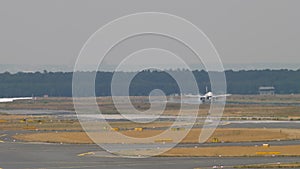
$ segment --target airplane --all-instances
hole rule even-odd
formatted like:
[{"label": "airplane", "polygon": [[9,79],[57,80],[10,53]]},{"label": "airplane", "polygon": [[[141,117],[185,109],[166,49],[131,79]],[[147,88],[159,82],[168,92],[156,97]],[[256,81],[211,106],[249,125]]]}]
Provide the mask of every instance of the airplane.
[{"label": "airplane", "polygon": [[214,99],[224,97],[231,96],[231,94],[218,95],[214,95],[212,92],[208,92],[204,95],[183,95],[186,97],[195,98],[199,98],[199,101],[203,102],[201,103],[212,101]]},{"label": "airplane", "polygon": [[15,102],[13,101],[22,100],[33,100],[33,97],[20,97],[16,98],[0,98],[0,103]]},{"label": "airplane", "polygon": [[[204,95],[181,95],[183,96],[182,103],[193,104],[199,104],[207,102],[211,102],[213,99],[222,98],[224,97],[231,96],[231,94],[215,95],[211,92],[208,92],[208,90],[206,86],[206,94]],[[174,98],[172,98],[167,102],[175,102]],[[177,101],[177,103],[181,103],[179,102]]]}]

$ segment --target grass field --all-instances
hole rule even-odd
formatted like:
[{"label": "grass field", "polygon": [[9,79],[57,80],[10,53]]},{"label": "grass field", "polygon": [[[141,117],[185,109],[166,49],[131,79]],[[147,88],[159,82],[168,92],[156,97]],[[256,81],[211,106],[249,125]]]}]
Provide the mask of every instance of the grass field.
[{"label": "grass field", "polygon": [[[59,120],[53,117],[47,116],[37,116],[15,115],[7,115],[4,110],[12,109],[16,110],[20,109],[24,110],[31,109],[60,110],[74,110],[73,105],[72,98],[37,98],[37,100],[31,101],[18,101],[11,103],[0,103],[1,114],[0,115],[0,129],[5,130],[20,130],[29,125],[41,130],[83,130],[77,120],[63,119]],[[228,102],[233,102],[248,103],[246,104],[227,104],[224,111],[223,118],[232,117],[237,117],[241,119],[246,119],[251,116],[253,120],[259,120],[265,117],[274,120],[300,120],[300,110],[299,106],[293,104],[291,105],[263,104],[266,103],[300,103],[300,95],[287,95],[265,96],[252,95],[250,96],[234,95],[228,98]],[[173,123],[164,122],[160,122],[145,124],[118,122],[110,123],[112,127],[116,127],[128,129],[136,127],[144,127],[148,128],[159,127],[168,127]],[[112,114],[118,113],[112,103],[111,97],[102,97],[97,99],[100,108],[103,113]],[[131,97],[135,107],[141,110],[145,110],[150,107],[146,101],[147,97],[138,96],[140,97]],[[167,104],[167,107],[163,115],[178,115],[179,104]],[[203,117],[207,116],[210,106],[207,104],[202,104],[198,112],[198,115]],[[187,115],[195,111],[187,109],[182,111]],[[28,123],[22,122],[23,119],[29,119]],[[83,101],[84,102],[91,98],[84,98]],[[250,103],[263,103],[261,104],[248,104]]]},{"label": "grass field", "polygon": [[248,165],[238,166],[233,167],[235,168],[300,168],[300,162],[290,163],[283,163],[277,162],[279,163],[264,164]]},{"label": "grass field", "polygon": [[[12,109],[16,110],[20,109],[25,110],[32,109],[55,110],[74,110],[73,105],[72,98],[38,98],[37,100],[31,101],[19,101],[11,103],[0,103],[0,130],[39,130],[29,134],[20,134],[13,136],[15,139],[24,141],[37,142],[65,143],[80,144],[92,144],[93,142],[83,130],[78,120],[52,116],[10,115],[4,111]],[[228,103],[225,108],[223,118],[238,117],[242,120],[252,116],[252,120],[260,120],[266,117],[275,120],[300,120],[300,95],[253,96],[248,96],[234,95],[228,98]],[[193,148],[176,148],[168,151],[160,156],[248,156],[271,155],[300,155],[300,146],[273,146],[266,148],[261,146],[254,147],[239,146],[231,147],[215,147]],[[294,129],[261,129],[231,128],[221,128],[216,130],[207,142],[241,142],[259,141],[286,140],[300,139],[300,130]],[[121,134],[134,138],[147,138],[158,135],[164,131],[162,128],[167,128],[171,126],[173,122],[159,121],[151,123],[136,123],[121,121],[117,122],[110,122],[111,127],[119,129]],[[104,131],[89,133],[99,138],[96,143],[123,143],[123,141],[115,138],[109,127]],[[106,114],[118,114],[112,102],[111,97],[102,97],[97,99],[100,110]],[[182,143],[197,143],[201,132],[201,128],[193,128],[182,141]],[[135,107],[140,110],[146,110],[151,106],[147,102],[147,97],[131,97]],[[163,115],[176,115],[179,113],[178,109],[180,108],[179,104],[170,104],[168,103]],[[207,116],[210,107],[209,104],[204,104],[199,107],[198,115],[203,117]],[[165,140],[169,140],[174,135],[179,135],[185,132],[184,130],[171,130],[170,134],[158,139]],[[133,151],[131,152],[119,152],[129,154],[143,154],[147,155],[148,151],[140,152]],[[156,141],[149,139],[144,139],[142,143],[153,143]],[[182,111],[187,115],[195,110],[185,109]],[[134,128],[143,128],[143,131],[134,131]],[[90,98],[84,98],[83,102],[87,101]],[[128,143],[137,143],[135,142],[125,142]]]},{"label": "grass field", "polygon": [[[298,105],[300,105],[300,95],[283,95],[267,96],[249,95],[245,96],[241,95],[234,95],[227,98],[227,101],[232,104],[227,104],[224,111],[224,117],[247,117],[251,116],[262,117],[285,117],[287,118],[291,116],[298,119],[300,115],[300,110]],[[74,110],[72,98],[37,98],[37,100],[31,101],[18,101],[10,103],[0,103],[0,108],[4,114],[6,109],[34,109],[57,110],[67,110],[72,111]],[[102,113],[109,114],[116,114],[118,113],[116,109],[113,104],[111,97],[101,97],[96,99],[100,109]],[[133,105],[140,110],[147,110],[150,105],[147,101],[148,97],[142,96],[134,96],[136,97],[131,97]],[[166,109],[164,113],[166,115],[177,115],[180,104],[168,103]],[[208,104],[202,104],[198,112],[199,116],[206,116],[210,107]],[[184,110],[187,115],[189,113],[194,110]],[[85,102],[91,98],[86,98],[81,100]]]},{"label": "grass field", "polygon": [[[216,138],[221,142],[239,142],[260,141],[281,140],[285,140],[300,139],[300,131],[295,129],[217,129],[207,142],[212,142]],[[35,142],[70,143],[77,144],[92,144],[93,142],[86,134],[85,132],[47,132],[45,133],[40,133],[22,134],[14,136],[15,139],[26,141]],[[136,138],[147,138],[152,137],[159,134],[163,132],[162,130],[145,130],[141,132],[130,130],[126,131],[120,131],[120,133],[129,137]],[[104,132],[92,133],[91,134],[98,138],[97,143],[123,143],[123,140],[114,139],[114,133],[111,131]],[[198,143],[199,135],[202,129],[192,129],[188,134],[182,141],[182,143]],[[170,137],[165,137],[160,139],[167,139],[172,138],[173,134],[181,134],[180,131],[171,131]],[[146,140],[147,143],[153,143],[153,140],[150,139]],[[135,143],[134,141],[129,143]]]},{"label": "grass field", "polygon": [[[247,157],[256,156],[300,156],[300,145],[296,145],[294,146],[272,146],[268,148],[265,148],[261,146],[254,147],[246,146],[237,146],[231,147],[233,146],[223,147],[211,147],[191,148],[174,148],[158,156],[165,157],[223,157],[236,157],[247,156]],[[138,155],[142,155],[147,156],[153,154],[156,150],[150,150],[148,151],[124,151],[118,152],[121,154],[132,155],[136,156]]]}]

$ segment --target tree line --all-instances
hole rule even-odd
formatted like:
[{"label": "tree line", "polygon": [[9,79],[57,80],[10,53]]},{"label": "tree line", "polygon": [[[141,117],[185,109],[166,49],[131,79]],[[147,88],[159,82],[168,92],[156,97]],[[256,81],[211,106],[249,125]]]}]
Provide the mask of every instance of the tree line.
[{"label": "tree line", "polygon": [[[45,71],[43,72],[26,73],[22,72],[12,74],[8,72],[0,73],[0,97],[38,96],[42,96],[47,95],[51,97],[72,97],[72,82],[73,72],[49,72]],[[293,94],[300,93],[300,70],[270,70],[247,70],[235,71],[229,70],[225,71],[227,83],[227,92],[233,94],[257,94],[259,86],[274,86],[277,94]],[[179,87],[175,80],[167,72],[161,71],[156,71],[146,70],[136,73],[136,74],[131,82],[129,90],[129,94],[134,96],[147,95],[154,89],[160,89],[168,95],[172,94],[179,93]],[[111,96],[111,83],[114,72],[96,72],[95,84],[95,92],[97,96]],[[192,72],[197,82],[200,93],[204,93],[207,85],[210,89],[210,83],[208,73],[202,70],[196,70]],[[173,70],[172,73],[178,76],[184,76],[187,70]],[[134,75],[134,72],[116,72],[121,74],[123,78],[127,76],[129,77]],[[89,76],[95,72],[79,72],[85,76]]]}]

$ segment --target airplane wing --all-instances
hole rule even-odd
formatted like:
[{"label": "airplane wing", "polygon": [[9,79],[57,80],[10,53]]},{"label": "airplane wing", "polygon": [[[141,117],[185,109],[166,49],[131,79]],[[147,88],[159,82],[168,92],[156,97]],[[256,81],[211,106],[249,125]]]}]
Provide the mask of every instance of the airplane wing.
[{"label": "airplane wing", "polygon": [[0,103],[12,102],[18,100],[31,100],[34,98],[30,97],[21,97],[17,98],[0,98]]},{"label": "airplane wing", "polygon": [[9,98],[0,98],[0,103],[11,102],[13,102],[13,99]]},{"label": "airplane wing", "polygon": [[233,95],[231,94],[225,94],[223,95],[216,95],[212,96],[213,98],[226,97]]},{"label": "airplane wing", "polygon": [[13,98],[13,101],[18,100],[32,100],[34,98],[30,97],[21,97],[19,98]]},{"label": "airplane wing", "polygon": [[204,103],[202,101],[196,100],[169,100],[164,102],[168,103],[172,103],[183,104],[188,104],[192,105],[193,104],[197,104],[198,105]]},{"label": "airplane wing", "polygon": [[203,96],[199,95],[184,95],[182,96],[186,97],[199,98]]},{"label": "airplane wing", "polygon": [[199,98],[204,97],[200,95],[181,95],[184,97],[180,98],[176,99],[177,98],[171,97],[165,102],[168,103],[177,103],[182,104],[180,103],[187,104],[198,104],[196,105],[202,104],[202,100],[201,102]]}]

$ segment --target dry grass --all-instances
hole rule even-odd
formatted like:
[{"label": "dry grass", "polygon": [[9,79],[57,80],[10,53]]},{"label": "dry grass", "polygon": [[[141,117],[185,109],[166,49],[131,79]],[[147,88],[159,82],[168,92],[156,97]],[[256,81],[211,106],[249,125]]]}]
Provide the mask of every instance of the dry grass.
[{"label": "dry grass", "polygon": [[45,133],[27,134],[21,134],[13,136],[15,139],[24,141],[33,142],[39,142],[58,143],[62,143],[81,144],[92,144],[93,142],[87,135],[85,132],[61,132],[55,133],[57,132],[52,132],[50,133]]},{"label": "dry grass", "polygon": [[165,157],[241,157],[248,156],[246,157],[259,156],[300,156],[300,145],[294,145],[290,146],[272,146],[267,148],[260,146],[235,146],[209,147],[187,148],[173,148],[169,150],[165,149],[138,150],[127,150],[115,152],[117,154],[129,156],[150,156],[154,154],[160,154],[156,156]]},{"label": "dry grass", "polygon": [[294,95],[233,95],[227,98],[228,101],[232,101],[237,102],[235,101],[241,102],[254,103],[252,102],[258,103],[256,102],[263,103],[300,103],[300,94],[296,94]]},{"label": "dry grass", "polygon": [[[53,131],[59,131],[72,130],[83,131],[82,127],[78,121],[79,120],[72,120],[68,119],[64,120],[56,119],[55,117],[47,116],[36,116],[16,115],[0,115],[0,130],[23,130],[26,126],[30,125],[31,126],[35,126],[38,130]],[[120,128],[124,130],[132,129],[140,127],[147,128],[169,127],[172,125],[172,122],[156,122],[148,123],[142,124],[144,123],[122,122],[110,122],[111,127],[116,127]],[[25,119],[27,119],[27,125],[24,120]]]},{"label": "dry grass", "polygon": [[[284,106],[265,104],[263,103],[296,103],[300,103],[300,95],[285,95],[267,96],[249,95],[245,96],[241,95],[234,95],[226,99],[230,102],[234,102],[245,103],[247,104],[227,104],[225,108],[224,115],[225,116],[243,117],[244,116],[259,116],[278,117],[299,116],[300,112],[299,107],[295,106]],[[0,103],[0,109],[36,109],[59,110],[74,110],[73,102],[72,98],[66,98],[38,98],[34,101],[20,101],[9,103]],[[99,109],[104,113],[111,114],[117,113],[116,109],[113,104],[111,97],[98,97],[97,101],[99,105]],[[133,103],[136,108],[140,110],[147,110],[150,106],[147,102],[148,97],[142,96],[138,96],[134,97],[131,97]],[[179,104],[167,104],[164,114],[169,115],[178,115]],[[209,105],[200,105],[199,116],[206,116],[209,109]],[[85,102],[91,98],[82,99],[83,104],[88,104],[88,102]],[[193,110],[186,109],[188,110],[184,110],[186,114],[192,112]],[[250,103],[261,103],[259,104],[249,104]]]},{"label": "dry grass", "polygon": [[[217,138],[221,141],[228,142],[237,142],[260,141],[279,140],[283,140],[300,139],[300,131],[295,129],[217,129],[213,135],[209,138],[208,142],[212,142],[213,138]],[[26,141],[37,142],[72,143],[76,144],[81,143],[90,144],[94,142],[83,132],[59,132],[57,133],[53,132],[48,133],[41,133],[27,134],[17,135],[13,137],[16,139]],[[105,132],[89,133],[97,138],[97,143],[123,143],[124,140],[115,139],[114,132],[110,131]],[[129,137],[136,138],[149,138],[157,135],[163,132],[162,130],[146,130],[139,132],[130,130],[128,131],[121,131],[119,132]],[[201,131],[200,129],[192,129],[188,135],[183,139],[182,143],[197,143],[199,138],[198,138]],[[165,135],[163,139],[173,138],[174,135],[181,134],[180,131],[172,131],[169,135]],[[143,142],[152,143],[155,142],[150,139],[144,139]],[[127,142],[130,143],[139,143],[137,142]]]},{"label": "dry grass", "polygon": [[0,121],[3,120],[6,121],[2,123],[0,122],[0,130],[22,130],[26,128],[28,126],[34,126],[36,129],[41,130],[48,130],[53,131],[53,130],[57,131],[62,130],[82,130],[82,128],[79,122],[75,120],[60,120],[53,118],[45,116],[32,116],[34,117],[29,116],[21,115],[23,116],[15,115],[4,115],[6,116],[1,116]]},{"label": "dry grass", "polygon": [[[274,154],[274,155],[287,156],[300,156],[300,145],[295,145],[291,146],[272,146],[268,148],[265,148],[261,146],[256,147],[242,146],[238,146],[230,147],[232,146],[224,147],[213,147],[193,148],[175,148],[168,151],[161,155],[162,156],[224,156],[228,157],[237,156],[270,156]],[[265,155],[259,155],[261,154],[267,154]]]},{"label": "dry grass", "polygon": [[299,162],[293,163],[282,163],[278,162],[280,163],[263,164],[249,165],[237,166],[234,168],[298,168],[300,167],[300,163]]},{"label": "dry grass", "polygon": [[23,119],[27,117],[26,115],[0,115],[0,119],[9,120],[18,120]]}]

